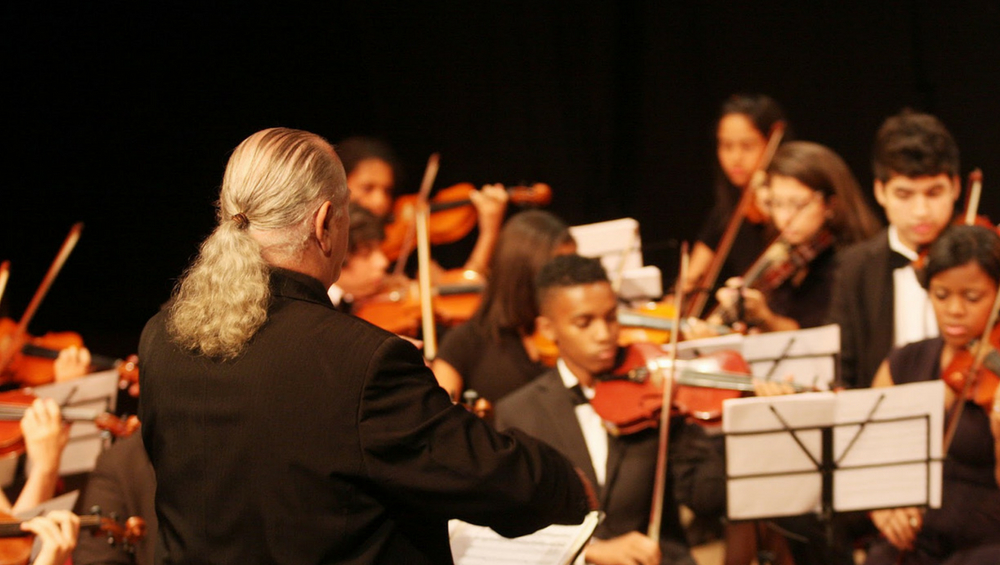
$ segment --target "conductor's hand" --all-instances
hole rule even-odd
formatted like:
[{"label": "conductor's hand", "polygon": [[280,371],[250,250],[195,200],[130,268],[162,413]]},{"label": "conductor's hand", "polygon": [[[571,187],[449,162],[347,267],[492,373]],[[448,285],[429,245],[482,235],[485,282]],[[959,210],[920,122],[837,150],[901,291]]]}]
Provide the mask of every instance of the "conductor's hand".
[{"label": "conductor's hand", "polygon": [[79,517],[69,511],[57,510],[21,523],[21,529],[35,534],[41,542],[41,550],[32,564],[36,565],[62,565],[67,562],[77,543],[79,531]]},{"label": "conductor's hand", "polygon": [[912,507],[871,511],[870,515],[874,524],[892,545],[901,550],[913,550],[913,543],[922,526],[922,513],[918,508]]},{"label": "conductor's hand", "polygon": [[606,540],[595,539],[586,547],[585,558],[587,562],[597,565],[659,565],[661,561],[661,553],[658,543],[642,533],[633,531],[623,535]]}]

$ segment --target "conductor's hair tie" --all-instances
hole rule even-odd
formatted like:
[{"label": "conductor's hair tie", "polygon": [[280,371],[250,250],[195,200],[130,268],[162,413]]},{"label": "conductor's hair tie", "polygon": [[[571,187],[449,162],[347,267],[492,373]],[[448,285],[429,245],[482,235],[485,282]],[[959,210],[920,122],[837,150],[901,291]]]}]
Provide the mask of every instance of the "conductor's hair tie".
[{"label": "conductor's hair tie", "polygon": [[249,221],[245,214],[241,213],[236,214],[232,216],[232,220],[236,223],[238,229],[245,230],[249,225]]}]

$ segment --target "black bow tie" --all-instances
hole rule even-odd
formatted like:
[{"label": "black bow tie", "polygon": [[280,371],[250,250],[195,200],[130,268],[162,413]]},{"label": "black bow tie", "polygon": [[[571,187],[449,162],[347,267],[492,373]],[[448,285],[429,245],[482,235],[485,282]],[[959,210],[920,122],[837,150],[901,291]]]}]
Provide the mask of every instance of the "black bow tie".
[{"label": "black bow tie", "polygon": [[582,389],[581,385],[577,384],[567,389],[573,402],[574,406],[576,406],[589,403],[589,400],[586,396]]},{"label": "black bow tie", "polygon": [[909,266],[914,262],[904,255],[892,249],[890,253],[889,264],[893,270]]}]

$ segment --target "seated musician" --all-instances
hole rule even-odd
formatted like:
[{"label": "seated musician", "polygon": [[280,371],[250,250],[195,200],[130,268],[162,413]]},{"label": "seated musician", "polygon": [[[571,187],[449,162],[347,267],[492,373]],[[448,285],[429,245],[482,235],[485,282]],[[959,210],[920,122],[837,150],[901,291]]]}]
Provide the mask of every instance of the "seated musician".
[{"label": "seated musician", "polygon": [[[775,100],[768,96],[759,94],[738,94],[730,97],[722,104],[716,126],[717,169],[714,190],[714,204],[699,233],[693,250],[686,280],[680,281],[682,290],[686,293],[694,291],[701,285],[731,216],[736,209],[743,192],[749,185],[760,160],[765,152],[769,134],[776,124],[785,121],[784,112]],[[767,245],[769,236],[764,217],[759,215],[742,223],[732,249],[722,267],[720,281],[742,274]]]},{"label": "seated musician", "polygon": [[494,404],[507,394],[529,382],[545,370],[534,334],[538,310],[535,300],[534,278],[543,265],[556,254],[575,251],[575,244],[565,223],[551,213],[539,210],[527,210],[513,216],[504,224],[488,274],[487,282],[479,308],[468,322],[452,329],[446,334],[432,368],[439,383],[457,400],[465,390],[472,390]]},{"label": "seated musician", "polygon": [[911,264],[951,221],[960,192],[958,148],[950,133],[938,119],[930,115],[906,111],[886,119],[876,135],[874,151],[875,198],[884,209],[890,225],[887,229],[839,254],[831,310],[831,321],[839,324],[841,331],[841,380],[845,387],[867,387],[882,361],[892,348],[938,335],[933,312],[926,293],[921,287]]},{"label": "seated musician", "polygon": [[349,206],[349,220],[348,249],[339,280],[331,286],[328,293],[334,305],[342,312],[351,313],[354,304],[374,295],[381,290],[385,281],[388,262],[379,245],[384,237],[380,220],[372,212],[353,201]]},{"label": "seated musician", "polygon": [[[944,462],[942,505],[940,509],[903,508],[872,511],[870,517],[885,538],[874,543],[868,553],[867,564],[1000,564],[1000,391],[999,387],[986,406],[965,399],[950,389],[946,390],[946,412],[960,402],[965,403],[953,442]],[[909,344],[894,352],[880,366],[873,383],[875,387],[939,379],[956,354],[964,352],[983,335],[1000,284],[1000,237],[991,229],[975,226],[953,226],[944,231],[931,246],[922,280],[934,309],[940,336]]]},{"label": "seated musician", "polygon": [[[777,287],[764,292],[752,287],[762,279],[789,262],[779,259],[756,281],[747,281],[740,277],[731,278],[716,294],[723,311],[736,311],[737,300],[742,300],[743,320],[736,320],[761,331],[794,330],[822,325],[827,319],[833,288],[834,250],[870,238],[878,229],[878,222],[866,204],[857,182],[844,161],[833,151],[816,143],[798,141],[785,143],[777,151],[768,167],[763,201],[769,211],[770,219],[782,242],[775,245],[789,249],[799,249],[814,257],[804,266],[797,269]],[[720,317],[709,321],[716,324],[733,321]]]},{"label": "seated musician", "polygon": [[631,435],[615,437],[609,434],[588,402],[592,394],[596,376],[611,370],[616,362],[618,346],[617,298],[599,261],[574,255],[557,256],[542,268],[536,279],[536,291],[540,307],[537,329],[559,347],[557,367],[501,400],[496,407],[496,424],[500,429],[517,427],[561,450],[597,487],[605,517],[584,553],[585,562],[596,564],[640,563],[646,565],[665,563],[694,565],[680,523],[671,488],[665,489],[662,531],[658,540],[647,538],[657,457],[658,432],[648,429]]},{"label": "seated musician", "polygon": [[[368,209],[382,220],[388,220],[393,209],[393,199],[399,168],[395,153],[385,142],[367,137],[350,137],[336,145],[336,150],[345,168],[351,200]],[[503,222],[508,195],[500,185],[488,185],[470,195],[470,199],[478,214],[478,232],[476,243],[461,269],[483,274],[488,266]]]}]

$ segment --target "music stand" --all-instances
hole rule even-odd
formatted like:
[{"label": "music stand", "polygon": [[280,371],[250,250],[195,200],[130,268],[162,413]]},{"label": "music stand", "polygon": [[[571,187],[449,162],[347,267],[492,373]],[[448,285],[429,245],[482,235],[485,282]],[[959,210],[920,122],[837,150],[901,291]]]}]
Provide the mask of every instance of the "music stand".
[{"label": "music stand", "polygon": [[655,298],[662,295],[662,274],[656,266],[643,266],[638,222],[630,217],[614,220],[570,227],[569,230],[577,245],[577,254],[586,257],[599,258],[612,281],[621,280],[617,290],[620,297],[626,300],[633,300]]},{"label": "music stand", "polygon": [[723,428],[726,438],[728,516],[733,520],[754,520],[817,513],[826,530],[828,544],[833,545],[832,519],[835,513],[907,506],[941,507],[941,494],[944,385],[940,380],[885,388],[726,400],[724,404]]}]

